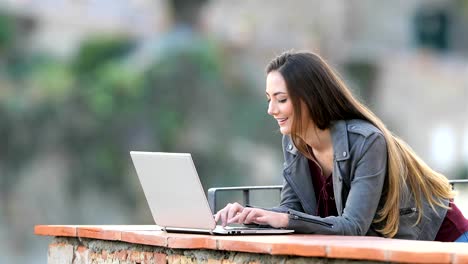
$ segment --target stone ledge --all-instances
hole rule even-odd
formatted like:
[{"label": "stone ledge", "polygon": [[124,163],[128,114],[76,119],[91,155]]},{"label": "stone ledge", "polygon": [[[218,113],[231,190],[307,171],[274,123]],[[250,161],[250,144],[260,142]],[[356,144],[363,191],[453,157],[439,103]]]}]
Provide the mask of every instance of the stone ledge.
[{"label": "stone ledge", "polygon": [[465,263],[468,259],[468,244],[462,243],[452,243],[390,239],[374,237],[331,236],[294,234],[288,235],[232,236],[216,236],[192,234],[185,234],[167,233],[159,230],[158,226],[134,226],[130,225],[118,226],[99,226],[37,225],[34,230],[36,235],[63,237],[85,238],[112,241],[118,241],[140,245],[146,245],[174,249],[201,249],[223,251],[231,251],[273,255],[285,255],[303,257],[311,257],[341,259],[397,262],[416,263]]}]

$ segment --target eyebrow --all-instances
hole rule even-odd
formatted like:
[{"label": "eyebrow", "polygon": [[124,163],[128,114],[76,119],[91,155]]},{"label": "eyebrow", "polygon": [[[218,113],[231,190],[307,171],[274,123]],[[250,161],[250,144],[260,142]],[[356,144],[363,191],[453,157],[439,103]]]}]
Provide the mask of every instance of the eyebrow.
[{"label": "eyebrow", "polygon": [[[276,92],[271,96],[275,96],[279,94],[287,94],[284,92]],[[269,95],[266,91],[266,95],[268,95],[269,97]]]}]

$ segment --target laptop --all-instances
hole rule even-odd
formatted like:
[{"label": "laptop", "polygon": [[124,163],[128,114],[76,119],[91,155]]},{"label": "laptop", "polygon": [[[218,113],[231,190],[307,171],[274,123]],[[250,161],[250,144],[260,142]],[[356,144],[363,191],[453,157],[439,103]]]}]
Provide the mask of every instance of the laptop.
[{"label": "laptop", "polygon": [[261,228],[238,226],[232,227],[228,226],[224,227],[216,224],[213,214],[210,208],[190,153],[181,153],[145,152],[131,151],[130,154],[155,223],[165,231],[170,232],[189,232],[225,235],[250,234],[282,234],[293,233],[293,230],[266,228]]}]

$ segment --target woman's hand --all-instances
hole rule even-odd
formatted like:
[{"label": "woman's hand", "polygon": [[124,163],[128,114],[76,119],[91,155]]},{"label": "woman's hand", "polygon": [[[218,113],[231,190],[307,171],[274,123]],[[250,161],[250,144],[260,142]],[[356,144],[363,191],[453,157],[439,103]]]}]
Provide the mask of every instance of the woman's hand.
[{"label": "woman's hand", "polygon": [[221,224],[223,227],[227,225],[231,219],[237,215],[244,210],[244,207],[237,203],[238,202],[232,204],[230,203],[229,203],[215,215],[215,220],[217,223],[220,219],[221,220]]},{"label": "woman's hand", "polygon": [[250,224],[252,223],[264,225],[269,225],[276,228],[280,228],[287,227],[289,220],[288,214],[283,213],[279,213],[261,209],[255,208],[244,207],[237,203],[229,204],[224,208],[217,213],[215,217],[215,221],[222,220],[222,225],[226,227],[226,224],[236,223],[241,224]]},{"label": "woman's hand", "polygon": [[289,220],[288,214],[274,212],[257,208],[244,208],[241,212],[229,220],[228,219],[228,223],[232,223],[247,224],[253,223],[263,225],[269,225],[275,228],[282,228],[287,227]]}]

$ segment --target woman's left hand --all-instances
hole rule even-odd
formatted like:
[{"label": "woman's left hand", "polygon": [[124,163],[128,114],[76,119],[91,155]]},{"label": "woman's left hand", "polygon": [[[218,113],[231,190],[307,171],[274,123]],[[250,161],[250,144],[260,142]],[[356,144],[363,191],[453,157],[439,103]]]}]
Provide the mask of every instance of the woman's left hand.
[{"label": "woman's left hand", "polygon": [[242,211],[228,221],[228,224],[234,223],[243,224],[249,224],[253,223],[263,225],[269,225],[275,228],[282,228],[287,227],[289,220],[288,214],[283,213],[279,213],[265,210],[256,208],[245,207]]}]

